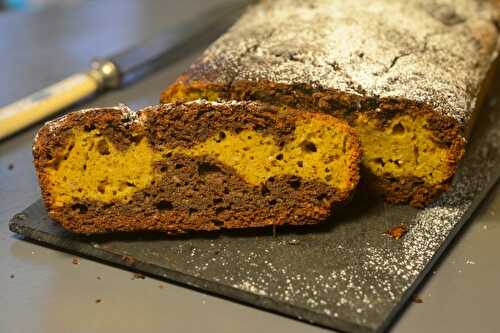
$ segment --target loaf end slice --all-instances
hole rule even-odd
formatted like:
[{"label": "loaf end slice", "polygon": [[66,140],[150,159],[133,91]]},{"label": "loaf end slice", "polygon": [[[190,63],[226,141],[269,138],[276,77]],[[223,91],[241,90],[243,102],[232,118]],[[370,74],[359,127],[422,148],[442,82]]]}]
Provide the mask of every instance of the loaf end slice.
[{"label": "loaf end slice", "polygon": [[362,175],[371,192],[377,192],[391,203],[407,203],[419,207],[425,206],[449,187],[464,152],[467,137],[495,70],[496,60],[500,51],[499,14],[498,6],[491,1],[467,0],[437,2],[432,0],[404,1],[383,0],[371,1],[312,0],[308,1],[277,0],[260,2],[248,10],[230,30],[205,51],[201,58],[162,93],[161,102],[184,101],[200,98],[227,100],[253,100],[298,108],[307,108],[344,118],[356,129],[363,145]]},{"label": "loaf end slice", "polygon": [[274,225],[302,225],[319,223],[330,216],[333,207],[347,201],[359,182],[360,142],[353,130],[347,123],[331,116],[252,102],[217,102],[194,101],[154,106],[135,112],[124,106],[74,112],[47,124],[39,131],[33,147],[35,165],[44,201],[50,217],[71,231],[90,234],[123,231],[161,231],[169,233],[183,233],[188,231],[259,227]]}]

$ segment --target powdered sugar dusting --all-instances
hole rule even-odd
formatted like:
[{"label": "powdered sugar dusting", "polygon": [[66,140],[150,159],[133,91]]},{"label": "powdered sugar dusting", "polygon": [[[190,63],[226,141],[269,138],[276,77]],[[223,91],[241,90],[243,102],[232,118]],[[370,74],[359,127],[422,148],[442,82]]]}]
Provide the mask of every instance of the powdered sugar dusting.
[{"label": "powdered sugar dusting", "polygon": [[200,64],[195,65],[193,72],[210,73],[215,75],[209,79],[226,84],[240,80],[258,81],[263,80],[288,84],[309,84],[315,87],[332,88],[359,95],[390,97],[400,97],[433,105],[439,111],[465,124],[475,106],[477,95],[492,61],[496,58],[500,45],[498,32],[495,27],[495,12],[488,3],[472,0],[446,1],[422,0],[405,1],[389,0],[378,1],[364,0],[354,1],[332,0],[277,0],[263,2],[251,8],[231,30],[206,51]]},{"label": "powdered sugar dusting", "polygon": [[[126,104],[121,104],[112,107],[90,108],[84,109],[68,113],[63,115],[59,117],[46,122],[42,128],[47,129],[49,133],[53,132],[59,127],[64,124],[69,116],[76,113],[80,114],[84,114],[90,112],[104,112],[112,110],[119,110],[122,114],[122,119],[123,119],[130,123],[138,123],[142,121],[136,112],[130,109]],[[34,148],[37,143],[39,136],[39,130],[35,135],[33,146]]]}]

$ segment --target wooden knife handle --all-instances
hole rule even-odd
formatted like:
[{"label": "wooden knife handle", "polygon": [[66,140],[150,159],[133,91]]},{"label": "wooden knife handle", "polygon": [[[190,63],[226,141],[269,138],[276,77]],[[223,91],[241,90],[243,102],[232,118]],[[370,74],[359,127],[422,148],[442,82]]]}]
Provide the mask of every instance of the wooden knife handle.
[{"label": "wooden knife handle", "polygon": [[4,107],[0,108],[0,140],[24,128],[50,116],[75,103],[95,93],[99,88],[99,82],[92,76],[87,73],[78,73],[22,99]]}]

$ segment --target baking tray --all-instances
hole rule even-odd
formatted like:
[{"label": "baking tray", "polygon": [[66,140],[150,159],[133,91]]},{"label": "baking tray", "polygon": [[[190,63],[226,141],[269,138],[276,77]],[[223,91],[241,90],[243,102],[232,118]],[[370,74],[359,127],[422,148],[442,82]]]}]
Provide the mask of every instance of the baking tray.
[{"label": "baking tray", "polygon": [[[346,332],[384,332],[404,307],[427,274],[499,178],[500,168],[500,111],[494,99],[490,99],[479,117],[474,136],[451,190],[426,209],[420,210],[409,207],[386,204],[359,191],[349,205],[336,210],[332,220],[317,226],[310,227],[267,229],[194,234],[174,237],[156,233],[117,234],[110,236],[84,236],[71,234],[49,219],[41,201],[36,202],[11,220],[9,229],[25,237],[74,253],[187,286],[314,324]],[[398,241],[385,233],[388,229],[401,224],[409,230]]]}]

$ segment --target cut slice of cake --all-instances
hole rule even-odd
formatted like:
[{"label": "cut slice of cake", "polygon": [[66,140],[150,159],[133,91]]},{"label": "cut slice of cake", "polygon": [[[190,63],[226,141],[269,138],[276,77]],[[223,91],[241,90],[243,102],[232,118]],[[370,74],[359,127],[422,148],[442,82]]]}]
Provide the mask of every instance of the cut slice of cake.
[{"label": "cut slice of cake", "polygon": [[346,202],[359,182],[360,140],[345,121],[327,115],[282,108],[254,102],[230,102],[220,103],[201,101],[160,105],[134,112],[124,106],[75,112],[48,123],[40,130],[34,144],[34,161],[49,216],[69,230],[80,233],[99,233],[119,231],[143,231],[150,230],[179,233],[195,230],[215,230],[223,228],[242,228],[289,224],[300,225],[319,223],[330,215],[332,206]]}]

